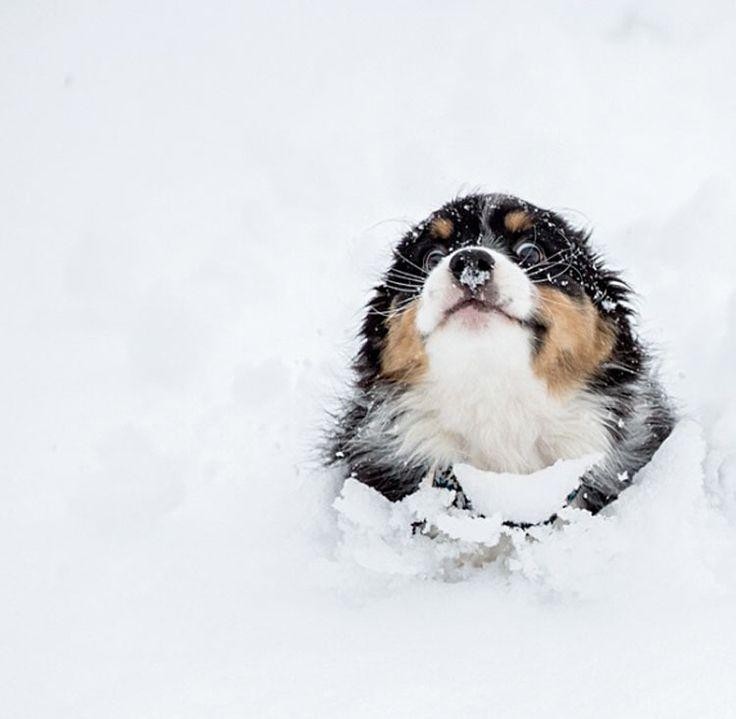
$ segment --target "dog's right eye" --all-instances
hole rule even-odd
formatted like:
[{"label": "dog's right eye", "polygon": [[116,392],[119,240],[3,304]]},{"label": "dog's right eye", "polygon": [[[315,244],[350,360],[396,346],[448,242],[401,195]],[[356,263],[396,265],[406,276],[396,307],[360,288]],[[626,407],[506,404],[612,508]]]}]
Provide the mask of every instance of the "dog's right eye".
[{"label": "dog's right eye", "polygon": [[427,254],[424,260],[424,269],[428,272],[432,270],[443,258],[445,255],[445,251],[438,249],[434,249]]}]

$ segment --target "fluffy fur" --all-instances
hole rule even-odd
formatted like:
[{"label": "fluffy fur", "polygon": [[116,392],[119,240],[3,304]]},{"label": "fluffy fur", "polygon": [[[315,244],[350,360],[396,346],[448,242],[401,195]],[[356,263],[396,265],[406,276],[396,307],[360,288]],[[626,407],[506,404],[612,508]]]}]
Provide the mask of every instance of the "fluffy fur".
[{"label": "fluffy fur", "polygon": [[591,452],[604,452],[604,461],[581,478],[579,490],[568,501],[595,513],[618,496],[672,430],[673,412],[653,373],[650,357],[633,330],[629,288],[590,247],[588,235],[569,225],[561,216],[508,195],[472,195],[450,202],[411,230],[398,243],[392,264],[370,300],[361,329],[361,346],[354,363],[355,380],[329,441],[329,460],[343,463],[348,474],[397,501],[426,482],[450,475],[453,463],[464,462],[486,470],[524,473]]}]

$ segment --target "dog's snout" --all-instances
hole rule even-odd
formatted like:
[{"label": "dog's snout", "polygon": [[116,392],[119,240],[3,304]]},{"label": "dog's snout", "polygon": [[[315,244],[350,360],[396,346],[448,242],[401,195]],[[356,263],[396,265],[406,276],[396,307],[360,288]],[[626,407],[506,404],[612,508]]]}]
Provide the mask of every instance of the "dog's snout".
[{"label": "dog's snout", "polygon": [[474,292],[480,287],[484,286],[491,278],[494,265],[494,260],[491,254],[484,249],[476,248],[468,248],[456,252],[450,260],[449,269],[457,282]]}]

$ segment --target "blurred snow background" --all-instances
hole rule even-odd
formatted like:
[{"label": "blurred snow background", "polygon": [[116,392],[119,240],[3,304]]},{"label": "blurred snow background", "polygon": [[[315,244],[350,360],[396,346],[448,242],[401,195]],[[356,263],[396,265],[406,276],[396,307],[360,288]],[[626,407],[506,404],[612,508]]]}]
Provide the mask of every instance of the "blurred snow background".
[{"label": "blurred snow background", "polygon": [[[734,227],[736,144],[736,9],[732,2],[303,3],[45,2],[5,0],[0,9],[0,396],[3,403],[0,463],[0,704],[6,717],[322,717],[432,716],[718,717],[730,716],[736,696],[736,313]],[[596,242],[639,290],[644,332],[662,347],[665,377],[689,417],[635,489],[605,519],[578,522],[500,560],[440,582],[433,554],[379,556],[370,536],[355,532],[344,542],[332,507],[335,480],[313,467],[311,449],[323,415],[343,381],[361,305],[393,242],[405,228],[454,195],[477,188],[513,192],[542,205],[564,209],[595,230]],[[349,542],[369,541],[367,556]]]}]

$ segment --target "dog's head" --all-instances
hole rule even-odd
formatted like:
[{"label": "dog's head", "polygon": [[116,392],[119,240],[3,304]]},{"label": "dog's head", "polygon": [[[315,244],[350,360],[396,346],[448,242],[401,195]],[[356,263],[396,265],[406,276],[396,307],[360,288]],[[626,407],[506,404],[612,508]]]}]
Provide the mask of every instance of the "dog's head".
[{"label": "dog's head", "polygon": [[587,235],[569,225],[561,216],[507,195],[473,195],[448,203],[404,236],[394,252],[393,262],[371,303],[363,329],[365,341],[360,359],[364,376],[369,368],[375,368],[375,377],[402,383],[420,383],[438,352],[460,363],[482,346],[493,346],[498,354],[506,347],[526,347],[525,353],[513,351],[514,361],[526,362],[553,393],[562,393],[590,382],[613,353],[617,342],[630,336],[628,289],[615,273],[606,270],[588,244]]}]

